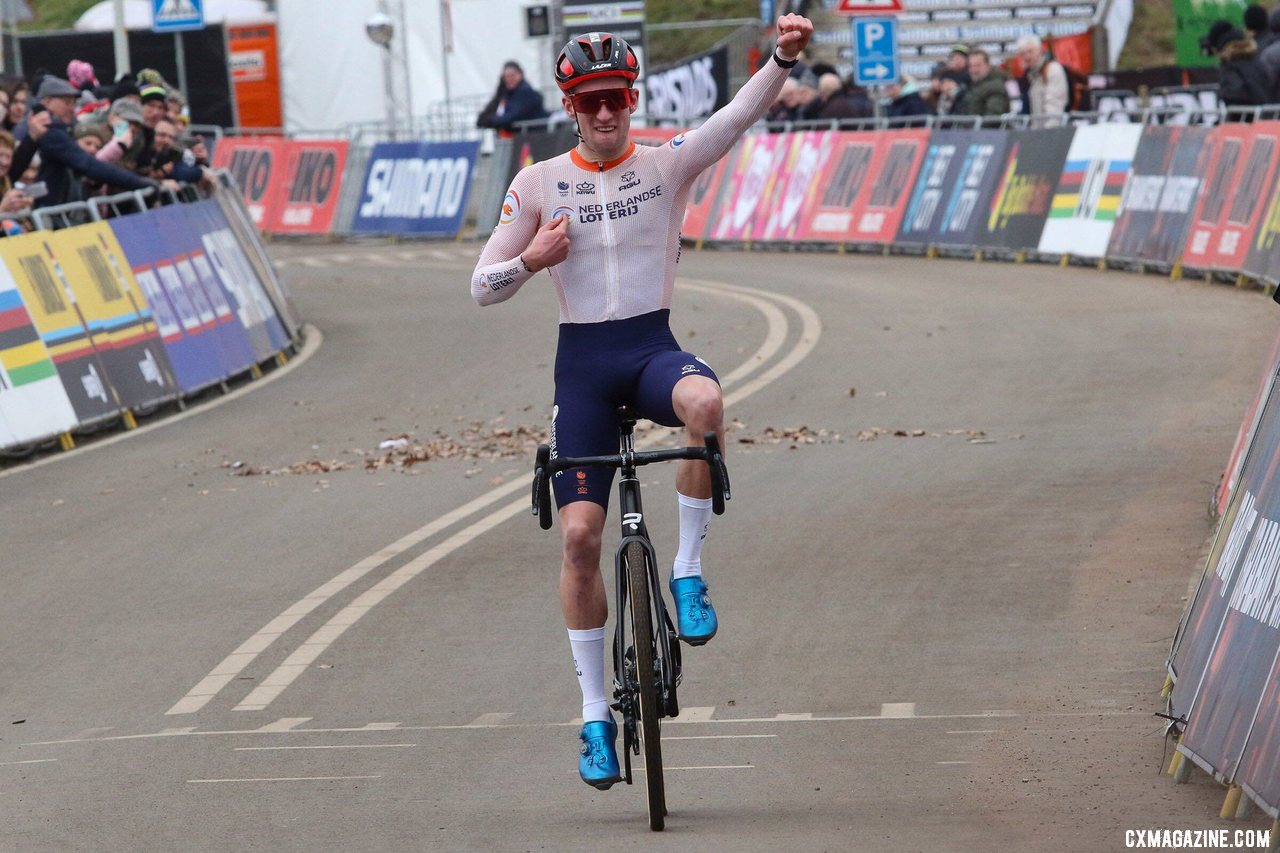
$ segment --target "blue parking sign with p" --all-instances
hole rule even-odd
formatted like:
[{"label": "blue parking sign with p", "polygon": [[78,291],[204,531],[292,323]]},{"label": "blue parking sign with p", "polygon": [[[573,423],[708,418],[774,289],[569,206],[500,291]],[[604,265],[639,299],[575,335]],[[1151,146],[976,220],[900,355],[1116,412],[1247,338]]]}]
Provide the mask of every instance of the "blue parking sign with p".
[{"label": "blue parking sign with p", "polygon": [[861,86],[884,85],[898,80],[900,76],[898,53],[898,21],[894,18],[880,18],[854,17],[851,24],[854,53],[854,71],[855,83]]}]

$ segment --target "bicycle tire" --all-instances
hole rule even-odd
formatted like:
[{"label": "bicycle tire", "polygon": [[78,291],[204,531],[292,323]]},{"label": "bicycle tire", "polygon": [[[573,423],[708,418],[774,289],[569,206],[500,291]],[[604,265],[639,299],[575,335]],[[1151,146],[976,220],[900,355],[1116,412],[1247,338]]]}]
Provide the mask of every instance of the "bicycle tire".
[{"label": "bicycle tire", "polygon": [[663,830],[666,810],[660,738],[659,699],[654,666],[654,637],[648,572],[646,568],[646,550],[641,542],[633,542],[627,545],[625,554],[628,568],[632,637],[634,643],[639,705],[639,731],[644,760],[649,822],[652,831]]}]

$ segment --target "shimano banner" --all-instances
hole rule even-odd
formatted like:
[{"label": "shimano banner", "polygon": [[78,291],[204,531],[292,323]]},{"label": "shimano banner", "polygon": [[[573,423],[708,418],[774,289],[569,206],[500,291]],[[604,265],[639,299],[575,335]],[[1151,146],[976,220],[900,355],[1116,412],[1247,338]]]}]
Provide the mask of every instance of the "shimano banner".
[{"label": "shimano banner", "polygon": [[647,109],[650,118],[672,126],[686,127],[708,117],[729,102],[728,47],[722,47],[694,57],[680,64],[648,71],[645,78],[648,96]]},{"label": "shimano banner", "polygon": [[458,142],[442,143],[412,142],[408,143],[380,143],[373,148],[364,178],[363,192],[357,206],[352,226],[354,232],[410,235],[455,236],[461,227],[478,149],[478,142]]}]

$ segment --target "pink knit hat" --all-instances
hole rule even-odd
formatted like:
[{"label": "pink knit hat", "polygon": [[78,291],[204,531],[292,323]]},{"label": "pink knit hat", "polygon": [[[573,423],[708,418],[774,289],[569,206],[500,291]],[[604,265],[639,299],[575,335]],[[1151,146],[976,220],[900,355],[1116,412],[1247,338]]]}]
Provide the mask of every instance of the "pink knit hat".
[{"label": "pink knit hat", "polygon": [[67,80],[79,90],[87,84],[95,86],[99,84],[93,67],[89,62],[74,59],[69,62],[67,69]]}]

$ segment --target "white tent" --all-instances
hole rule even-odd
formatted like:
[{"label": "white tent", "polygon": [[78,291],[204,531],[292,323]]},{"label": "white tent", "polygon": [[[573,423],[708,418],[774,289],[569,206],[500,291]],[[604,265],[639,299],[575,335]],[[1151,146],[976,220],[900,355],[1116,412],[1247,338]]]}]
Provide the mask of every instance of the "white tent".
[{"label": "white tent", "polygon": [[[521,64],[531,85],[545,94],[548,110],[559,108],[551,75],[552,57],[549,37],[528,38],[525,34],[525,10],[530,0],[422,0],[403,0],[412,115],[426,114],[429,105],[446,100],[445,65],[447,61],[450,99],[477,99],[494,93],[504,61],[515,60]],[[290,130],[330,130],[349,122],[380,121],[387,118],[383,71],[383,50],[366,38],[365,23],[378,9],[378,0],[348,0],[318,4],[316,0],[277,0],[286,128]],[[451,12],[453,50],[446,53],[442,38],[442,21],[447,7]],[[393,15],[395,27],[400,28],[399,16]]]},{"label": "white tent", "polygon": [[[208,23],[252,23],[275,20],[275,15],[269,11],[266,3],[262,0],[203,0],[204,20]],[[87,32],[107,31],[114,29],[114,0],[103,0],[84,12],[73,26],[76,31]],[[152,25],[152,0],[124,0],[125,23],[126,29],[150,29]]]}]

